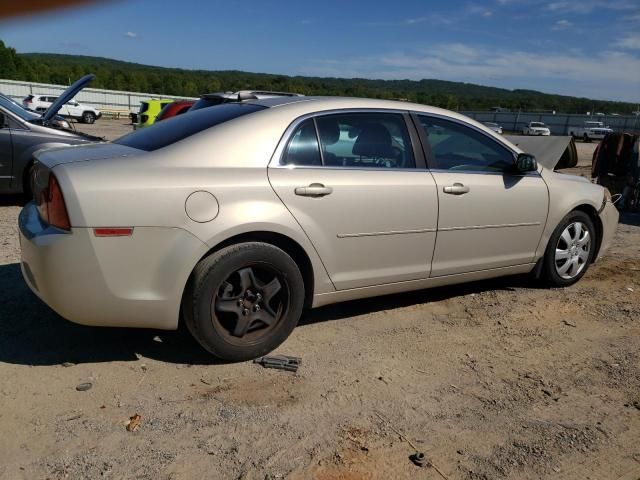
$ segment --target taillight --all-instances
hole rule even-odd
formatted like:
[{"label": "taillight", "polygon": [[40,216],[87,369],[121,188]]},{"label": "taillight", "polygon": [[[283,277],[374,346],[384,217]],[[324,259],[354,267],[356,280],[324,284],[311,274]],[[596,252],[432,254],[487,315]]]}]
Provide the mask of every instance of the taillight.
[{"label": "taillight", "polygon": [[47,188],[42,190],[38,204],[38,209],[41,219],[50,225],[60,229],[69,231],[71,228],[69,219],[63,195],[56,177],[51,173],[49,177]]}]

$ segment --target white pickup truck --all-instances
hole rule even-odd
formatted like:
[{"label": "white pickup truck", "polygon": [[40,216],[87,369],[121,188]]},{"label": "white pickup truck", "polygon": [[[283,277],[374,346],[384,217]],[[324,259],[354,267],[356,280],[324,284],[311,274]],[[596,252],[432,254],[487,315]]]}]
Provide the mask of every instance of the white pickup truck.
[{"label": "white pickup truck", "polygon": [[581,137],[585,142],[589,142],[593,139],[601,140],[606,134],[614,132],[612,129],[604,125],[604,123],[599,121],[585,121],[583,127],[572,127],[570,130],[570,135],[576,138]]}]

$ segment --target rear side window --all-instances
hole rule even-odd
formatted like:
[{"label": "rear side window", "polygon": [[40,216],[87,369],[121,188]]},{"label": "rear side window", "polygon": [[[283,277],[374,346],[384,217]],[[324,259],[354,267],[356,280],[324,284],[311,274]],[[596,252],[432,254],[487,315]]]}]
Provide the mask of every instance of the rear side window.
[{"label": "rear side window", "polygon": [[317,125],[324,166],[339,166],[357,168],[415,168],[415,161],[408,132],[404,118],[401,114],[391,113],[352,113],[322,116],[317,118]]},{"label": "rear side window", "polygon": [[117,139],[113,143],[127,146],[146,151],[153,151],[184,139],[202,131],[233,119],[265,109],[267,107],[251,104],[230,103],[180,116],[170,118],[146,128],[137,130]]},{"label": "rear side window", "polygon": [[280,164],[285,165],[312,166],[322,166],[322,161],[316,131],[313,119],[308,119],[302,122],[290,138],[286,151],[282,158]]}]

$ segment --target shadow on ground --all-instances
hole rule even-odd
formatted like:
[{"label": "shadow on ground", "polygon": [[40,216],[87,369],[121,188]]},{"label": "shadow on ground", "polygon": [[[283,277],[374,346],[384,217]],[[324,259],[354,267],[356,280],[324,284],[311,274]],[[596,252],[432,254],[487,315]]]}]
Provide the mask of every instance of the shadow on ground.
[{"label": "shadow on ground", "polygon": [[621,212],[619,222],[625,224],[633,226],[640,226],[640,213],[637,213]]},{"label": "shadow on ground", "polygon": [[4,207],[7,206],[19,206],[21,207],[25,205],[26,199],[24,195],[16,194],[11,194],[9,195],[0,195],[0,206]]},{"label": "shadow on ground", "polygon": [[[173,332],[139,329],[106,328],[82,326],[66,321],[50,309],[31,292],[23,281],[19,263],[0,266],[0,362],[27,365],[53,365],[65,362],[84,363],[137,360],[136,354],[166,362],[185,364],[216,364],[216,360],[206,352],[184,330]],[[436,301],[482,291],[535,286],[527,277],[512,277],[501,279],[399,294],[337,304],[304,313],[299,327],[327,321],[342,320],[369,313]],[[158,336],[163,342],[155,341]]]}]

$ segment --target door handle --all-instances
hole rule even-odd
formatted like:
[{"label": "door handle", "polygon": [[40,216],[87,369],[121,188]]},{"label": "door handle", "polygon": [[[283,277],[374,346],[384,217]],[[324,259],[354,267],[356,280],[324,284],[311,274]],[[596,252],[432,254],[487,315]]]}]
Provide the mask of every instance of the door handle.
[{"label": "door handle", "polygon": [[452,185],[443,187],[443,192],[449,194],[457,195],[461,195],[469,192],[471,188],[460,183],[457,182]]},{"label": "door handle", "polygon": [[320,183],[313,183],[306,187],[296,187],[294,191],[296,195],[302,196],[315,197],[322,197],[331,194],[333,191],[333,189],[324,185]]}]

